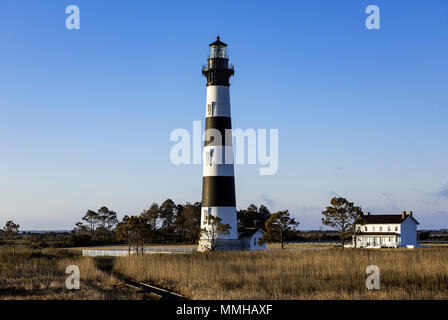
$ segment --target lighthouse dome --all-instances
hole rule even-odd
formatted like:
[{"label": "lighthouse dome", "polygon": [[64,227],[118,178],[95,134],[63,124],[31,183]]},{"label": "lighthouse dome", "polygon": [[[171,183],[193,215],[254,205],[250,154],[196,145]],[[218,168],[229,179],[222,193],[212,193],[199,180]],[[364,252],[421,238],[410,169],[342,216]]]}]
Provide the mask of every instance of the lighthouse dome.
[{"label": "lighthouse dome", "polygon": [[218,36],[216,41],[215,41],[209,45],[210,47],[210,57],[208,58],[221,58],[226,59],[228,58],[226,52],[226,50],[227,44],[221,41],[219,36]]}]

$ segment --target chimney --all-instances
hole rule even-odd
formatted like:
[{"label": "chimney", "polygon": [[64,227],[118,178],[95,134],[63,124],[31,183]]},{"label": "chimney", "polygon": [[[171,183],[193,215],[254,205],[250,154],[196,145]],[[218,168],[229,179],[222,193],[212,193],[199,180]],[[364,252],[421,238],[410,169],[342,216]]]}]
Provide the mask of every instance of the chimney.
[{"label": "chimney", "polygon": [[409,215],[412,216],[413,212],[411,211],[410,210]]},{"label": "chimney", "polygon": [[368,212],[367,211],[366,216],[370,216],[370,212]]},{"label": "chimney", "polygon": [[406,217],[406,211],[403,211],[402,214],[402,219],[403,221]]}]

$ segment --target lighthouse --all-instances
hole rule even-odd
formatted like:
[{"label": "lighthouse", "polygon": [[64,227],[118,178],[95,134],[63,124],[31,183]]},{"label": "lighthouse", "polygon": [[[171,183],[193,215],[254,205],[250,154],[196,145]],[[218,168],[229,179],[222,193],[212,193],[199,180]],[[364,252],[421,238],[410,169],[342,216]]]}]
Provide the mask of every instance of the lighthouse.
[{"label": "lighthouse", "polygon": [[[203,177],[201,219],[201,229],[209,228],[206,221],[208,215],[212,215],[221,219],[221,223],[230,225],[229,234],[218,236],[216,250],[237,250],[242,247],[238,238],[234,173],[231,125],[231,116],[229,84],[230,77],[234,75],[234,66],[229,64],[227,53],[227,46],[218,36],[216,41],[210,44],[210,52],[207,64],[203,66],[202,73],[207,81],[206,103],[205,138],[203,153]],[[199,242],[199,251],[206,251],[210,246],[210,240],[203,234]]]}]

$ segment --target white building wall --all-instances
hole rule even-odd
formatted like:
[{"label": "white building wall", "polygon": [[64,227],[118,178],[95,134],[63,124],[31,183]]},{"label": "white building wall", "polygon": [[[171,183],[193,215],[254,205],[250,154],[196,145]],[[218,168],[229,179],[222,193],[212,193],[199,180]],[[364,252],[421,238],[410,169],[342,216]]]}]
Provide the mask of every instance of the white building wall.
[{"label": "white building wall", "polygon": [[234,176],[233,151],[232,146],[205,146],[203,153],[203,176]]},{"label": "white building wall", "polygon": [[230,104],[230,91],[228,86],[207,86],[206,109],[206,117],[219,116],[231,117]]},{"label": "white building wall", "polygon": [[217,216],[222,219],[221,224],[229,224],[230,226],[229,234],[220,236],[220,239],[238,239],[237,225],[236,216],[236,207],[202,207],[201,218],[201,229],[208,229],[211,227],[205,223],[206,214],[210,214],[216,217]]},{"label": "white building wall", "polygon": [[258,230],[254,235],[252,235],[250,243],[250,250],[265,250],[266,248],[266,243],[262,243],[261,245],[258,244],[258,240],[263,237],[263,232],[262,230]]},{"label": "white building wall", "polygon": [[263,237],[263,231],[260,229],[254,234],[250,237],[247,237],[241,238],[241,243],[242,249],[249,250],[266,250],[266,243],[262,243],[261,245],[258,244],[258,240]]},{"label": "white building wall", "polygon": [[[373,246],[396,246],[405,247],[408,245],[418,246],[417,233],[417,225],[411,217],[407,217],[401,224],[377,224],[357,225],[357,229],[362,232],[373,232],[380,233],[377,235],[358,235],[356,246],[364,245]],[[391,235],[381,235],[381,233],[389,233],[387,232],[397,233],[399,236]],[[353,246],[355,241],[353,239]]]},{"label": "white building wall", "polygon": [[[388,232],[401,233],[401,225],[399,224],[370,224],[366,225],[358,225],[361,229],[362,232]],[[367,226],[367,231],[366,229]]]}]

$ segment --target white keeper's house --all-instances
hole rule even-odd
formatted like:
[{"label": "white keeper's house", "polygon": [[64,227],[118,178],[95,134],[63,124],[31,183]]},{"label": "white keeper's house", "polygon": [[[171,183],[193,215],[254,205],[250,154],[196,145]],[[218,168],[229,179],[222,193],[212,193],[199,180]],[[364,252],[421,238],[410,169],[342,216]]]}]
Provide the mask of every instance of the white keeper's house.
[{"label": "white keeper's house", "polygon": [[418,246],[417,231],[417,226],[419,223],[414,217],[412,212],[406,213],[405,211],[400,214],[382,214],[372,215],[368,213],[363,216],[355,227],[356,233],[352,238],[352,247],[371,248],[414,248]]},{"label": "white keeper's house", "polygon": [[244,250],[266,250],[266,243],[262,242],[263,243],[259,243],[259,239],[263,238],[264,230],[255,226],[256,227],[251,228],[247,228],[244,230],[239,231],[238,236],[239,234],[239,239],[241,243],[241,249]]}]

